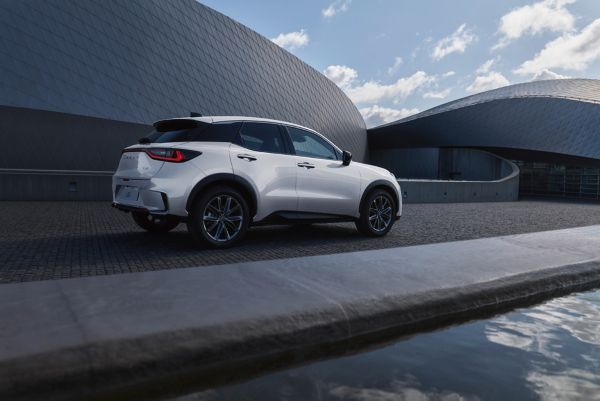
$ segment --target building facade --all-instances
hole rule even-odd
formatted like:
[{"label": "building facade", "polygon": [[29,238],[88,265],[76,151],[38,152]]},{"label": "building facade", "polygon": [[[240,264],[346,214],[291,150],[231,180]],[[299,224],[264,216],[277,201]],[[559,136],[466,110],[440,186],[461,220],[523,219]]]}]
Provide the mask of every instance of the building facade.
[{"label": "building facade", "polygon": [[122,148],[135,142],[149,130],[149,124],[157,120],[198,112],[204,115],[244,115],[284,120],[310,127],[324,134],[341,147],[352,152],[357,161],[367,158],[366,124],[355,106],[335,84],[296,57],[247,27],[194,0],[3,0],[0,5],[0,146],[11,151],[0,154],[0,199],[93,199],[110,197],[109,176],[116,168]]},{"label": "building facade", "polygon": [[[600,81],[588,79],[561,79],[518,84],[478,94],[442,105],[405,119],[369,130],[369,143],[373,162],[380,162],[396,172],[398,176],[446,180],[501,179],[502,174],[481,152],[516,162],[520,169],[520,195],[545,195],[592,199],[600,199]],[[415,176],[414,166],[423,162],[429,160],[419,171],[424,177]],[[468,148],[472,155],[453,156]],[[472,158],[478,152],[479,161]]]}]

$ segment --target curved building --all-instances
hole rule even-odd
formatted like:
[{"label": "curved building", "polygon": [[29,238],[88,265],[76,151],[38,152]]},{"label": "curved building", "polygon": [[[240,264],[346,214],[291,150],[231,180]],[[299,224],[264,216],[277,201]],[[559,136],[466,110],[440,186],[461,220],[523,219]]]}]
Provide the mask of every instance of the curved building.
[{"label": "curved building", "polygon": [[355,106],[334,83],[296,57],[245,26],[193,0],[164,1],[160,0],[3,0],[0,7],[0,147],[11,150],[0,155],[0,196],[4,199],[82,199],[105,198],[107,178],[116,167],[121,148],[135,141],[148,130],[147,124],[160,119],[198,112],[204,115],[244,115],[284,120],[310,127],[324,134],[341,147],[350,150],[357,160],[364,160],[367,152],[366,124]]},{"label": "curved building", "polygon": [[[565,79],[532,82],[514,85],[474,95],[445,104],[407,118],[369,130],[369,144],[373,160],[385,165],[401,176],[425,175],[417,178],[436,178],[462,180],[490,171],[480,163],[470,160],[477,151],[483,151],[518,162],[520,169],[520,193],[600,199],[600,134],[600,81],[588,79]],[[470,151],[469,156],[458,154],[466,150]]]}]

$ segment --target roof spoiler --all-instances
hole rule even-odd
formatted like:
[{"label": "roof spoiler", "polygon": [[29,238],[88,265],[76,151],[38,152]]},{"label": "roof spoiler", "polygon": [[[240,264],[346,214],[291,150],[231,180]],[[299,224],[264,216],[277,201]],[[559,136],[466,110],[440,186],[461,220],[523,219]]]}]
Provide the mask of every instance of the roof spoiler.
[{"label": "roof spoiler", "polygon": [[174,131],[174,130],[189,129],[198,127],[198,126],[203,123],[196,120],[181,118],[177,119],[172,119],[162,120],[158,121],[153,124],[154,128],[159,132]]}]

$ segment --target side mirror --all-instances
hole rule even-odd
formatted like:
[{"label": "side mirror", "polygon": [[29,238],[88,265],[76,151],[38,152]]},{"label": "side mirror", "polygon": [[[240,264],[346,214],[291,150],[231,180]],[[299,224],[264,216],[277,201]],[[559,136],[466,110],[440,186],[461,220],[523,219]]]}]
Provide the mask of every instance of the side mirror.
[{"label": "side mirror", "polygon": [[342,161],[344,166],[348,166],[350,163],[352,159],[352,155],[349,151],[345,151],[345,149],[342,153]]}]

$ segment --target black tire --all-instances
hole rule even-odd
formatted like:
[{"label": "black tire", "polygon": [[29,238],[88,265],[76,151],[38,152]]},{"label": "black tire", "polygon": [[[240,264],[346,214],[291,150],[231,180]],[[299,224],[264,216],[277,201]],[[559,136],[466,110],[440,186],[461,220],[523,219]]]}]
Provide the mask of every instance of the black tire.
[{"label": "black tire", "polygon": [[161,216],[151,215],[147,213],[137,212],[132,212],[133,219],[138,226],[149,232],[154,233],[165,233],[170,231],[176,227],[179,223],[178,220],[170,216]]},{"label": "black tire", "polygon": [[[361,234],[374,237],[380,237],[386,235],[391,229],[395,221],[395,215],[397,208],[394,200],[390,193],[382,189],[374,189],[364,198],[363,202],[360,206],[360,216],[356,223],[356,227]],[[377,213],[375,205],[379,203],[382,209]],[[389,214],[381,212],[387,209],[390,207]]]},{"label": "black tire", "polygon": [[[206,245],[215,248],[228,248],[242,240],[248,229],[250,217],[248,205],[242,194],[232,187],[220,185],[209,188],[194,201],[187,224],[188,230],[195,242],[201,245]],[[228,200],[231,199],[229,205],[229,213],[226,209]]]}]

